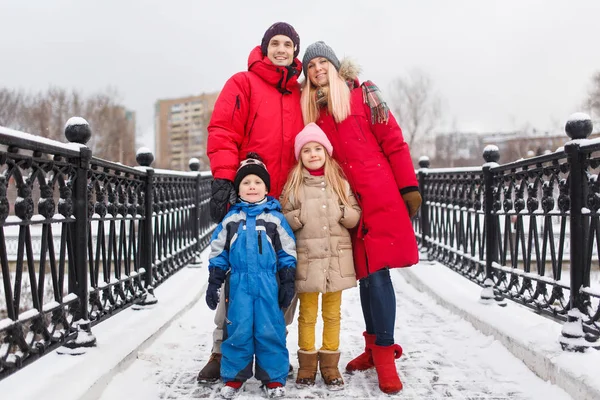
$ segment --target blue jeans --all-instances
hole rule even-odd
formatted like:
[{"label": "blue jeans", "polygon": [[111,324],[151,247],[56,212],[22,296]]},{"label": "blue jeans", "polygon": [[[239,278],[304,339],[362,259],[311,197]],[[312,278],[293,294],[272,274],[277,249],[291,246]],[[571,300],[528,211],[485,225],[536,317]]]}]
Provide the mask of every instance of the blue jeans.
[{"label": "blue jeans", "polygon": [[384,268],[367,276],[359,281],[361,304],[365,321],[367,333],[376,335],[376,339],[375,344],[379,346],[389,346],[394,344],[394,332],[396,312],[396,300],[393,286],[388,268]]}]

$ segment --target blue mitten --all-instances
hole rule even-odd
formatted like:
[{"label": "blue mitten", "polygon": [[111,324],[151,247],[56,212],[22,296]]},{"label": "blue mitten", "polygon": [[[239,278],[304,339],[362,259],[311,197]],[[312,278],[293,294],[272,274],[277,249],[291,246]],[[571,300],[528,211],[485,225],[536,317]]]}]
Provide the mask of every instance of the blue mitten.
[{"label": "blue mitten", "polygon": [[280,284],[278,296],[279,304],[280,308],[288,308],[294,296],[295,292],[295,280],[296,268],[283,268],[277,273],[279,274]]}]

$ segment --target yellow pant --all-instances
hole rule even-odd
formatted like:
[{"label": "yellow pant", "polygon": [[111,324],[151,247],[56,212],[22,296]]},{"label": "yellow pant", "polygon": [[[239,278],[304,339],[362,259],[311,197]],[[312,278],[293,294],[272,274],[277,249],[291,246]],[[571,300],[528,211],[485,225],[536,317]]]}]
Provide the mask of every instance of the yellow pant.
[{"label": "yellow pant", "polygon": [[[323,329],[322,346],[320,350],[337,351],[339,347],[340,326],[341,314],[340,308],[341,304],[342,291],[322,294],[322,307]],[[298,295],[300,302],[298,323],[299,335],[299,349],[305,351],[315,351],[315,327],[317,318],[319,293],[299,293]]]}]

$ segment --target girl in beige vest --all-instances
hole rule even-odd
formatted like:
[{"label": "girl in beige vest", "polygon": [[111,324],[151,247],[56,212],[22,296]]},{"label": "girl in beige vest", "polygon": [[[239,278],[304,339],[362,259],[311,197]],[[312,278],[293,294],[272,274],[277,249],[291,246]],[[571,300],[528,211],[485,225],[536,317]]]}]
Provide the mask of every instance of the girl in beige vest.
[{"label": "girl in beige vest", "polygon": [[[291,172],[281,197],[282,210],[296,237],[297,249],[296,289],[300,301],[299,320],[299,368],[295,385],[301,387],[314,386],[318,363],[324,381],[328,388],[335,390],[343,389],[344,382],[338,369],[339,351],[341,291],[356,286],[351,240],[348,230],[355,227],[359,222],[361,211],[339,166],[332,158],[333,148],[323,131],[315,123],[309,123],[295,138],[295,154],[298,164]],[[319,293],[322,293],[322,304],[323,332],[321,348],[317,351],[315,345],[315,328],[317,316]]]}]

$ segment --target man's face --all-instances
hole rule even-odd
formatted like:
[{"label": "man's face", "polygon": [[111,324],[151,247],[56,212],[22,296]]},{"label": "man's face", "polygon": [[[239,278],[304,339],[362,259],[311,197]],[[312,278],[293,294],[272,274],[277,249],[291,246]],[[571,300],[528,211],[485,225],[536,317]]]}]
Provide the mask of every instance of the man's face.
[{"label": "man's face", "polygon": [[276,35],[270,39],[267,49],[267,56],[275,66],[288,66],[292,64],[295,47],[293,42],[289,37],[282,35]]}]

